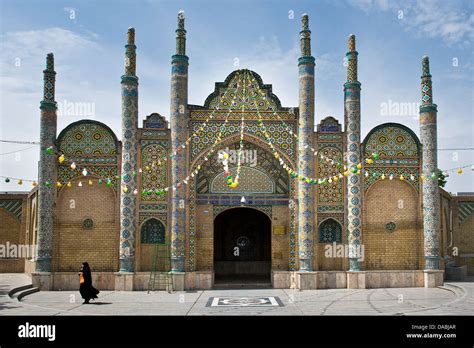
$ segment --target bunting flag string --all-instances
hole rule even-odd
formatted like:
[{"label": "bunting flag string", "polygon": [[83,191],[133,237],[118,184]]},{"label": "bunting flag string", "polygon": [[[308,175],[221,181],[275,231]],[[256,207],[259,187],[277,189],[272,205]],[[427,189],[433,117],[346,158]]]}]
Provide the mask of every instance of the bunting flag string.
[{"label": "bunting flag string", "polygon": [[[267,143],[270,147],[274,156],[291,177],[296,178],[309,184],[322,184],[338,180],[348,175],[349,170],[357,174],[362,174],[367,178],[370,174],[383,180],[388,176],[381,172],[375,172],[371,174],[363,169],[363,164],[359,163],[355,167],[348,169],[345,165],[330,157],[319,154],[320,158],[336,166],[339,172],[336,176],[321,178],[310,178],[302,176],[287,163],[274,146],[271,137],[267,131],[260,111],[257,105],[258,123]],[[298,137],[280,116],[269,102],[265,93],[260,87],[254,76],[251,72],[245,72],[244,76],[238,75],[237,89],[243,87],[243,97],[248,96],[251,91],[250,87],[253,83],[256,87],[255,93],[260,93],[267,106],[271,107],[274,114],[293,137],[298,141]],[[240,140],[239,144],[237,172],[234,180],[228,168],[228,153],[221,154],[223,162],[225,174],[229,187],[237,187],[240,178],[241,166],[241,154],[243,150],[243,144],[245,121],[245,106],[242,106],[241,115]],[[104,178],[85,168],[79,168],[74,161],[59,153],[51,147],[45,150],[48,155],[57,154],[59,164],[68,164],[72,170],[78,169],[84,177],[97,176],[99,185],[105,182],[110,188],[113,184],[112,178]],[[198,136],[207,127],[210,120],[214,118],[214,113],[221,107],[228,89],[227,89],[216,107],[209,116],[189,138],[173,153],[164,155],[162,159],[151,165],[160,165],[187,147],[194,138]],[[204,157],[204,161],[208,160],[213,154],[220,143],[232,109],[229,106],[224,122],[221,126],[220,131],[208,154]],[[173,185],[156,190],[158,195],[171,189],[175,190],[185,184],[199,172],[202,165],[198,165],[185,179]],[[0,176],[7,184],[13,180],[17,181],[18,185],[28,182],[35,186],[39,185],[36,180],[4,176]],[[474,171],[474,163],[441,171],[446,178],[452,172],[463,173],[463,169],[470,168]],[[47,187],[55,185],[59,188],[63,186],[72,187],[71,182],[58,182],[54,183],[48,182],[40,183]],[[400,174],[399,180],[415,180],[416,175],[422,180],[426,179],[422,173],[412,174],[408,178]],[[370,158],[363,160],[367,165],[371,165],[379,158],[379,154],[373,153]],[[430,175],[430,179],[436,179],[440,176],[435,172]],[[318,152],[311,146],[311,151],[317,156]],[[387,179],[394,180],[394,175],[390,174]],[[90,178],[86,181],[90,185],[94,184]],[[234,103],[238,93],[233,96]],[[78,186],[82,186],[82,181],[79,181]],[[140,174],[143,168],[138,168]],[[138,175],[134,171],[133,176]],[[121,178],[117,175],[116,180]],[[145,169],[149,169],[148,165]]]}]

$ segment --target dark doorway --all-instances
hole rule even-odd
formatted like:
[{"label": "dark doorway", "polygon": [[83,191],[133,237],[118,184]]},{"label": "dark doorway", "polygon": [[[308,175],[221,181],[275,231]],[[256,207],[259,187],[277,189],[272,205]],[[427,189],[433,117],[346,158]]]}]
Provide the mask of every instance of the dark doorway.
[{"label": "dark doorway", "polygon": [[223,284],[235,285],[244,284],[254,284],[269,285],[270,281],[271,261],[271,220],[267,215],[260,211],[249,208],[232,208],[221,213],[215,218],[214,225],[214,263],[215,281],[216,285]]}]

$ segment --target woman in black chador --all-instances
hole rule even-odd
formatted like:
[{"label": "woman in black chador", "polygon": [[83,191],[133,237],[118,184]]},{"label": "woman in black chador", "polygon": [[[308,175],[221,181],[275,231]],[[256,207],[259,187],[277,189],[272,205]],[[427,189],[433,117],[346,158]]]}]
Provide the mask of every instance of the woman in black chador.
[{"label": "woman in black chador", "polygon": [[88,304],[90,299],[94,299],[97,298],[97,294],[99,294],[99,290],[98,290],[92,286],[92,282],[91,271],[88,263],[84,262],[81,267],[81,270],[79,274],[80,280],[80,291],[81,295],[84,300],[83,304]]}]

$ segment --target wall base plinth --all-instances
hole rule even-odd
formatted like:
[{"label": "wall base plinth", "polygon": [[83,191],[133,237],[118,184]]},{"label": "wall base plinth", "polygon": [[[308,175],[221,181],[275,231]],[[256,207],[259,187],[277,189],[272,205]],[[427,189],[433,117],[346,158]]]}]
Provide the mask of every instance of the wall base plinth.
[{"label": "wall base plinth", "polygon": [[357,272],[347,272],[347,288],[350,289],[365,289],[367,288],[366,277],[366,272],[364,271],[359,271]]},{"label": "wall base plinth", "polygon": [[443,285],[444,271],[442,270],[424,270],[424,287],[427,288],[432,288]]},{"label": "wall base plinth", "polygon": [[48,291],[53,290],[53,274],[50,272],[33,272],[31,273],[32,283],[33,287],[37,287],[38,288],[42,291]]},{"label": "wall base plinth", "polygon": [[[277,270],[271,272],[271,288],[282,289],[314,290],[319,289],[356,289],[389,288],[422,287],[431,288],[443,285],[444,270],[381,270],[353,272],[349,271],[318,271],[306,272]],[[93,286],[102,291],[147,291],[151,272],[92,272]],[[52,290],[79,291],[79,281],[78,272],[31,272],[33,286],[37,287],[44,291]],[[199,290],[209,290],[214,288],[214,271],[195,271],[193,272],[175,272],[167,273],[171,278],[173,286],[172,291]],[[156,291],[163,291],[168,290],[163,286]],[[236,289],[242,288],[236,284]]]},{"label": "wall base plinth", "polygon": [[115,291],[133,291],[134,289],[134,278],[135,274],[132,272],[116,272],[114,273],[115,277]]}]

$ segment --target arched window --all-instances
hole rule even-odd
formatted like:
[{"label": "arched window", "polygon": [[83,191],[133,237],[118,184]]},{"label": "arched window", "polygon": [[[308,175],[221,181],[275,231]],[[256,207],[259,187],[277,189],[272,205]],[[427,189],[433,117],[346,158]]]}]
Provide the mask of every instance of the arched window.
[{"label": "arched window", "polygon": [[141,228],[141,244],[165,244],[165,228],[162,222],[154,218],[151,218],[144,222]]},{"label": "arched window", "polygon": [[319,229],[319,243],[325,243],[342,242],[342,227],[338,222],[333,219],[327,219],[320,224]]}]

